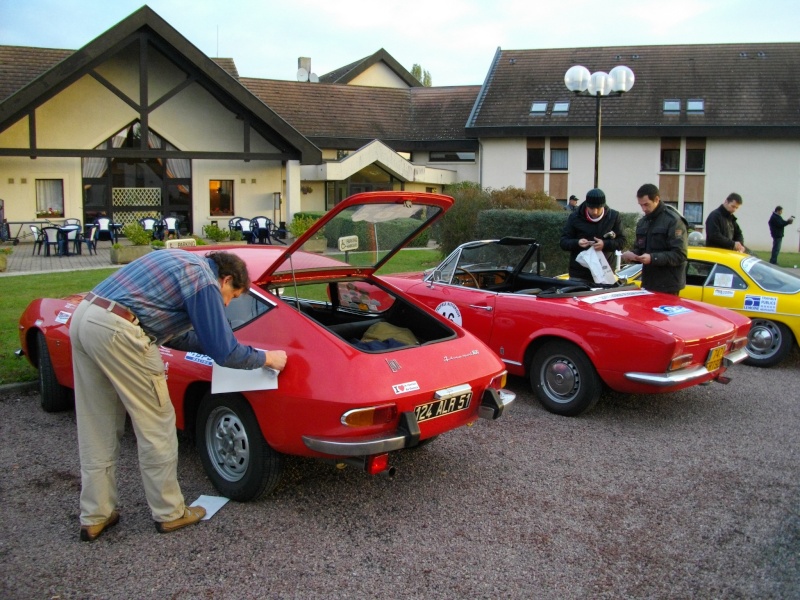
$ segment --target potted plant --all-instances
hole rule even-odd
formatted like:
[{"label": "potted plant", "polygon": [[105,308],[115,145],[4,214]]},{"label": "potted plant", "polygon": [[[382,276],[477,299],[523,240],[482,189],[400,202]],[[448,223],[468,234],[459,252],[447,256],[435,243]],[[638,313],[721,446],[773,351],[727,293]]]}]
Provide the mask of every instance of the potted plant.
[{"label": "potted plant", "polygon": [[13,248],[0,248],[0,272],[5,272],[7,269],[7,264],[8,256],[13,253]]},{"label": "potted plant", "polygon": [[[320,217],[305,213],[296,213],[293,219],[289,224],[288,229],[292,236],[296,239],[305,233]],[[307,251],[312,252],[322,253],[326,250],[327,243],[323,232],[319,232],[304,244],[303,248]]]},{"label": "potted plant", "polygon": [[229,239],[230,235],[229,230],[220,228],[216,223],[211,223],[211,224],[203,226],[204,235],[208,239],[216,243],[224,242]]},{"label": "potted plant", "polygon": [[127,264],[153,250],[151,234],[147,231],[138,223],[132,223],[125,225],[122,229],[122,235],[127,238],[131,245],[124,246],[118,243],[113,244],[110,253],[110,259],[112,264]]}]

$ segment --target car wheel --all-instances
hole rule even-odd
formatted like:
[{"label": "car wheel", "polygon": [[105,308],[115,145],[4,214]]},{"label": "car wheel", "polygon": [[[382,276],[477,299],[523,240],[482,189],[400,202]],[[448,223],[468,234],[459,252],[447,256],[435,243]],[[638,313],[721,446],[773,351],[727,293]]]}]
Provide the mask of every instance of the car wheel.
[{"label": "car wheel", "polygon": [[548,411],[563,416],[576,416],[588,410],[596,404],[602,391],[602,383],[592,363],[583,351],[572,343],[564,341],[554,341],[547,343],[536,352],[531,362],[530,379],[532,387],[539,400]]},{"label": "car wheel", "polygon": [[793,341],[792,331],[784,324],[764,319],[753,319],[748,337],[746,349],[748,356],[743,363],[760,367],[768,367],[778,364],[789,354]]},{"label": "car wheel", "polygon": [[283,471],[283,456],[269,446],[263,436],[249,403],[242,397],[236,394],[216,395],[207,394],[201,402],[196,427],[196,439],[202,463],[209,478],[222,495],[236,501],[250,501],[270,492],[278,485]]},{"label": "car wheel", "polygon": [[42,409],[47,412],[59,412],[71,409],[74,405],[74,396],[71,389],[60,384],[57,380],[44,334],[41,332],[37,332],[36,342],[37,346],[39,383],[40,387],[40,401]]}]

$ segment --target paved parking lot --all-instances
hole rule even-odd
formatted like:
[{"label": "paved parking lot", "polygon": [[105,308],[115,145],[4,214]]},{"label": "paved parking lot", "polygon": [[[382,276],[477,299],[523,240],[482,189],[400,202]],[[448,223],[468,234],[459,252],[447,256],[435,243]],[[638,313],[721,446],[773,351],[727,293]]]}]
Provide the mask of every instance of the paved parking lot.
[{"label": "paved parking lot", "polygon": [[[286,480],[274,494],[249,504],[228,503],[212,520],[170,535],[157,535],[150,520],[139,479],[133,434],[125,436],[120,469],[122,521],[92,545],[77,541],[79,472],[73,413],[47,414],[40,410],[36,392],[0,393],[0,503],[0,598],[574,598],[800,598],[800,457],[798,385],[800,358],[796,349],[790,362],[768,371],[737,365],[728,386],[714,384],[664,396],[606,396],[590,414],[574,419],[551,416],[532,399],[525,380],[511,381],[519,399],[506,418],[449,433],[423,449],[402,453],[392,459],[399,473],[392,481],[312,460],[290,459]],[[180,479],[187,499],[214,493],[190,441],[181,436]]]}]

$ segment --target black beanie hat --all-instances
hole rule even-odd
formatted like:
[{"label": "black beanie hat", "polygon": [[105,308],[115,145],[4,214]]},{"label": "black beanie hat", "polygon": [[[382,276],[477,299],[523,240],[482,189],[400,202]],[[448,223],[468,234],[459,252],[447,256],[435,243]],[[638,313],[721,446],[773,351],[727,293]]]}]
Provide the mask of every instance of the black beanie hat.
[{"label": "black beanie hat", "polygon": [[594,188],[587,193],[586,198],[586,205],[591,206],[598,207],[606,205],[606,200],[604,192],[598,188]]}]

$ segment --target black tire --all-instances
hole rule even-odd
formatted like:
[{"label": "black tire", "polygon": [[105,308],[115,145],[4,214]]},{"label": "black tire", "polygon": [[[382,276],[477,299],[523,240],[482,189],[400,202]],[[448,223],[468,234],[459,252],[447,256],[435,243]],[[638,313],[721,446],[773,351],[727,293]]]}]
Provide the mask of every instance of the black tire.
[{"label": "black tire", "polygon": [[71,389],[60,384],[57,380],[44,334],[37,331],[36,339],[38,362],[38,369],[40,392],[40,402],[43,410],[50,413],[70,410],[74,405],[74,395]]},{"label": "black tire", "polygon": [[213,395],[207,394],[201,402],[196,427],[196,442],[205,471],[215,487],[222,495],[233,500],[243,502],[253,500],[274,490],[279,483],[283,472],[283,456],[268,445],[263,436],[249,403],[238,394]]},{"label": "black tire", "polygon": [[749,365],[760,367],[771,367],[783,361],[789,353],[794,342],[791,330],[785,324],[765,319],[753,319],[748,337],[746,349],[748,356],[743,362]]},{"label": "black tire", "polygon": [[538,399],[549,412],[564,416],[577,416],[592,408],[599,400],[602,390],[602,383],[592,363],[582,350],[570,342],[559,340],[546,343],[534,354],[529,372],[531,385]]}]

